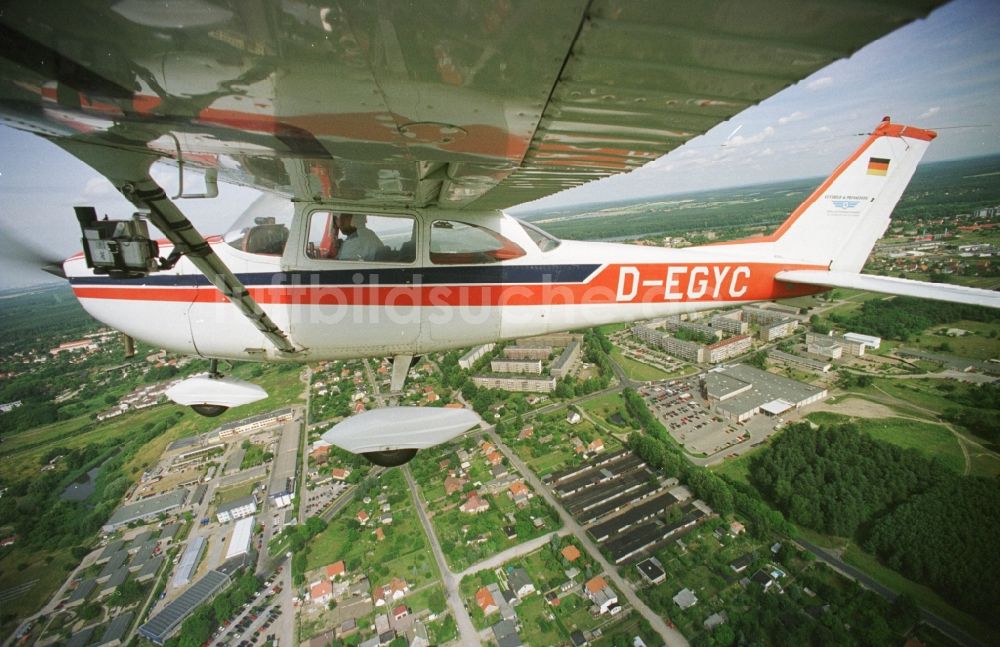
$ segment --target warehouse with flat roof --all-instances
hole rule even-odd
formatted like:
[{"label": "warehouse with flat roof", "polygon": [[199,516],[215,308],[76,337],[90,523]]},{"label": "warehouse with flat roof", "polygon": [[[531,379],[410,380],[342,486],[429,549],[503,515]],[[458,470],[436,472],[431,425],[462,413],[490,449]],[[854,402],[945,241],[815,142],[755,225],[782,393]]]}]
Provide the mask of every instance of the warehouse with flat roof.
[{"label": "warehouse with flat roof", "polygon": [[212,570],[172,601],[160,612],[139,628],[139,633],[146,638],[156,644],[161,645],[179,628],[184,620],[199,606],[208,601],[232,582],[229,576],[216,570]]},{"label": "warehouse with flat roof", "polygon": [[268,497],[273,505],[280,508],[290,505],[295,488],[295,479],[301,429],[301,425],[294,423],[289,423],[282,428],[271,469],[271,474],[268,489]]},{"label": "warehouse with flat roof", "polygon": [[106,533],[110,533],[127,524],[139,520],[146,519],[181,506],[186,502],[189,491],[183,487],[164,494],[147,498],[131,504],[119,507],[101,528]]}]

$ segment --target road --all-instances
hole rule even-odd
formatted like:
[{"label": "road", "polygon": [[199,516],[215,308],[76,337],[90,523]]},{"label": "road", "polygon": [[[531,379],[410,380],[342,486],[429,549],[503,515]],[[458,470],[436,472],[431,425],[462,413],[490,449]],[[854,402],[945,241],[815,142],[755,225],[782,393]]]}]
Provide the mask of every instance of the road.
[{"label": "road", "polygon": [[559,513],[564,525],[580,542],[595,561],[600,565],[617,589],[640,614],[649,622],[652,627],[662,638],[668,647],[688,646],[688,642],[678,630],[670,627],[639,598],[631,584],[619,575],[617,569],[607,561],[579,523],[570,516],[536,475],[510,448],[506,446],[492,427],[488,433],[496,446],[521,473],[528,481],[536,492],[541,496]]},{"label": "road", "polygon": [[[793,542],[816,555],[819,559],[844,576],[856,581],[863,586],[890,601],[894,601],[898,594],[875,580],[863,572],[842,560],[834,554],[825,549],[803,539],[797,539]],[[986,646],[963,630],[937,615],[921,608],[921,616],[924,622],[938,630],[956,642],[966,645],[978,647]]]},{"label": "road", "polygon": [[456,576],[449,568],[444,558],[442,549],[420,499],[417,495],[417,487],[409,467],[404,465],[402,471],[409,487],[413,503],[430,544],[443,581],[449,604],[455,617],[462,645],[472,645],[481,644],[479,634],[475,629],[470,616],[462,600],[459,590],[460,577]]}]

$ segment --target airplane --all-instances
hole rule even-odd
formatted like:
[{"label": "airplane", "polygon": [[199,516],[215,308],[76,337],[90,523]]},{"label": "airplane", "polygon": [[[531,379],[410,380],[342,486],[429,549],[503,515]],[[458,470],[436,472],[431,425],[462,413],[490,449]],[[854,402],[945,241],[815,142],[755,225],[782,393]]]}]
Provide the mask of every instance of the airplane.
[{"label": "airplane", "polygon": [[[936,7],[934,0],[897,6],[865,1],[842,7],[813,1],[782,12],[763,0],[697,4],[595,0],[402,3],[277,1],[243,2],[118,0],[68,4],[6,3],[0,17],[0,118],[4,124],[43,136],[103,174],[139,211],[129,219],[101,219],[91,207],[76,207],[84,250],[57,267],[92,317],[159,348],[212,359],[212,370],[175,386],[170,397],[208,416],[266,396],[260,387],[220,374],[217,361],[313,361],[380,356],[393,358],[391,389],[399,392],[415,357],[432,352],[552,332],[811,294],[841,286],[1000,307],[996,292],[859,274],[935,132],[885,120],[773,233],[762,238],[680,249],[559,240],[502,209],[643,165],[800,79]],[[466,414],[425,412],[383,412],[339,435],[345,447],[381,464],[397,464],[477,423]],[[183,213],[182,199],[213,199],[220,177],[264,192],[226,235],[204,237]],[[175,163],[181,189],[170,198],[149,174],[153,161]],[[205,192],[184,191],[186,168],[205,169]],[[399,429],[372,442],[372,430],[384,428],[388,417],[400,420]],[[165,241],[150,238],[148,223],[164,233]]]}]

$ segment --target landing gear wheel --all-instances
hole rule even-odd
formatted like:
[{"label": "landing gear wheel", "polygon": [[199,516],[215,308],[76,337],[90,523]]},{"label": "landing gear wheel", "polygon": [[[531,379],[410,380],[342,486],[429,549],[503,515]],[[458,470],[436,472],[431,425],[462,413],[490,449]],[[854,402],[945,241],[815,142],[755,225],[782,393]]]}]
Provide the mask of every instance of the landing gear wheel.
[{"label": "landing gear wheel", "polygon": [[384,467],[393,467],[402,465],[408,463],[416,455],[418,450],[414,448],[401,449],[370,452],[365,452],[361,454],[370,462],[376,465]]}]

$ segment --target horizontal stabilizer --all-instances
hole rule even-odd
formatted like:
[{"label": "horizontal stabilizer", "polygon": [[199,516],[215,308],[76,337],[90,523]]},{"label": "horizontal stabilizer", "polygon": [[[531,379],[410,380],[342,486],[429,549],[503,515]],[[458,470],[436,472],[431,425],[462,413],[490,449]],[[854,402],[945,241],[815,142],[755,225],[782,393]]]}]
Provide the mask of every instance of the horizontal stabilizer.
[{"label": "horizontal stabilizer", "polygon": [[932,283],[898,278],[859,274],[850,272],[841,272],[810,270],[790,270],[779,272],[776,276],[777,280],[793,283],[831,287],[848,288],[895,295],[916,297],[949,302],[1000,308],[1000,292],[955,285]]}]

